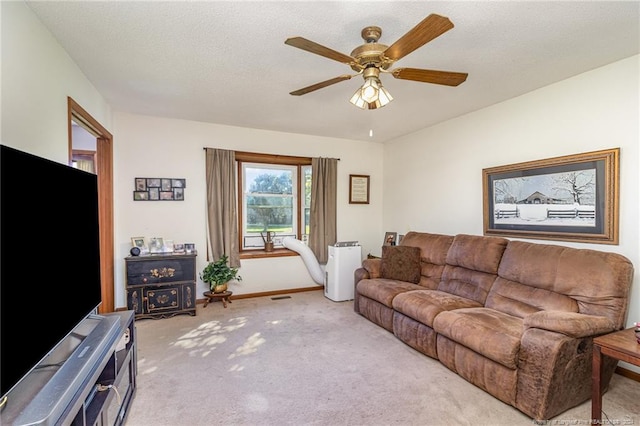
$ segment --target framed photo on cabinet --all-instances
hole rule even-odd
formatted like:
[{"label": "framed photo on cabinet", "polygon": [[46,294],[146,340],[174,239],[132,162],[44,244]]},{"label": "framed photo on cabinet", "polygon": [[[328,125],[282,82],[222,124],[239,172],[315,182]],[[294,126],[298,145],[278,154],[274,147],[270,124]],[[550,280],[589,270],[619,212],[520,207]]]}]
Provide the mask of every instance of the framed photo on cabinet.
[{"label": "framed photo on cabinet", "polygon": [[151,237],[149,240],[149,252],[152,253],[162,253],[164,249],[164,241],[162,237]]},{"label": "framed photo on cabinet", "polygon": [[147,254],[149,253],[149,249],[147,243],[147,241],[145,237],[131,237],[132,247],[136,247],[140,250],[140,254]]}]

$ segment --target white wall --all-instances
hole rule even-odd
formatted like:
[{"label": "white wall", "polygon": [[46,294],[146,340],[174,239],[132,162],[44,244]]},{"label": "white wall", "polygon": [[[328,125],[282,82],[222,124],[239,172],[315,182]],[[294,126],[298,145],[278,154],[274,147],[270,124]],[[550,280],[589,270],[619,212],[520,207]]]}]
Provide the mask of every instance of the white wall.
[{"label": "white wall", "polygon": [[[449,121],[398,139],[384,147],[384,230],[405,233],[408,229],[447,234],[465,233],[481,235],[483,231],[482,169],[490,167],[611,148],[620,147],[620,212],[619,219],[620,245],[567,243],[559,241],[536,241],[620,253],[628,257],[638,270],[640,263],[639,242],[640,172],[639,168],[640,84],[639,55],[609,65],[476,112]],[[640,281],[636,272],[632,288],[628,326],[640,320]]]},{"label": "white wall", "polygon": [[[161,236],[179,241],[195,242],[201,253],[197,267],[201,270],[205,265],[204,165],[204,146],[288,155],[335,157],[341,158],[339,165],[338,240],[358,240],[363,244],[363,255],[380,244],[382,216],[382,145],[376,144],[260,131],[192,122],[119,114],[117,128],[113,128],[111,108],[24,2],[0,2],[1,34],[2,94],[1,143],[63,163],[68,162],[67,96],[71,97],[108,130],[114,135],[115,281],[115,308],[126,307],[124,283],[124,259],[130,247],[130,236]],[[231,289],[239,294],[316,285],[299,257],[244,261],[241,270],[244,280]],[[139,176],[162,176],[185,177],[188,185],[184,202],[132,202],[133,178]],[[348,178],[349,174],[371,174],[371,205],[348,205]],[[205,291],[204,284],[198,283],[199,291]]]},{"label": "white wall", "polygon": [[[289,155],[339,157],[338,240],[360,240],[364,253],[378,253],[384,231],[418,231],[482,234],[482,193],[481,174],[483,168],[614,147],[621,147],[620,245],[574,244],[569,245],[623,253],[638,267],[640,231],[638,226],[639,194],[639,56],[630,58],[402,138],[386,146],[358,142],[270,132],[124,114],[112,114],[107,103],[23,2],[0,2],[1,26],[2,101],[1,143],[64,163],[68,156],[67,95],[73,98],[114,135],[116,282],[115,307],[125,307],[123,262],[133,236],[158,236],[193,242],[204,252],[204,146]],[[243,260],[242,275],[246,278],[238,292],[252,292],[314,284],[299,258]],[[188,180],[184,202],[132,202],[133,180],[137,176],[183,177]],[[371,205],[348,205],[348,174],[371,174]],[[640,285],[635,277],[628,325],[640,319]],[[205,266],[202,254],[197,267]]]},{"label": "white wall", "polygon": [[[125,259],[131,247],[131,236],[161,237],[179,242],[194,242],[198,251],[197,272],[201,271],[206,264],[206,220],[205,147],[284,155],[340,158],[338,165],[338,181],[337,234],[338,240],[358,240],[363,247],[363,256],[381,246],[382,234],[382,144],[283,133],[121,113],[114,113],[114,177],[116,259]],[[243,278],[242,282],[232,283],[230,289],[235,295],[316,286],[301,257],[291,257],[242,260],[239,273]],[[136,177],[186,178],[185,201],[133,201],[134,181]],[[349,174],[365,174],[371,176],[371,203],[367,205],[348,204]],[[116,261],[116,307],[126,306],[124,261]],[[207,290],[206,285],[198,280],[197,297]]]},{"label": "white wall", "polygon": [[1,9],[1,57],[2,71],[1,75],[2,101],[1,139],[3,144],[66,164],[68,160],[67,98],[71,97],[108,130],[111,130],[111,109],[100,94],[38,19],[23,2],[11,2],[1,1],[0,5]]}]

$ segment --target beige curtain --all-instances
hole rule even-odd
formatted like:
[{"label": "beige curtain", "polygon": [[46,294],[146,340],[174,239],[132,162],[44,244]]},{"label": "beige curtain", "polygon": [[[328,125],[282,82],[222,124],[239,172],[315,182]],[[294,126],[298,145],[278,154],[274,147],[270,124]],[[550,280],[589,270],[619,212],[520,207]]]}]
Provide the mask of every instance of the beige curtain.
[{"label": "beige curtain", "polygon": [[309,248],[313,251],[319,263],[326,264],[328,259],[328,246],[332,245],[336,242],[337,234],[336,227],[337,217],[337,159],[323,158],[312,158],[312,182],[311,191]]},{"label": "beige curtain", "polygon": [[206,170],[208,237],[207,252],[208,260],[215,261],[225,254],[229,257],[229,263],[231,267],[240,267],[240,258],[238,244],[238,233],[235,172],[235,152],[227,150],[206,148]]},{"label": "beige curtain", "polygon": [[76,168],[90,173],[96,174],[94,167],[94,164],[92,160],[87,160],[77,159],[79,160],[74,160],[76,165]]}]

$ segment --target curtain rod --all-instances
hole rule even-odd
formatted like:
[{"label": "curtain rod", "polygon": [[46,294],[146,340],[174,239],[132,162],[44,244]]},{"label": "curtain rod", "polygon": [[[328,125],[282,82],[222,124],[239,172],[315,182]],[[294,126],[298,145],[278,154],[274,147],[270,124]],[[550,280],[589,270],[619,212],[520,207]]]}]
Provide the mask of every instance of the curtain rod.
[{"label": "curtain rod", "polygon": [[[243,151],[239,151],[231,150],[237,153],[248,154],[270,155],[272,155],[278,157],[300,157],[298,156],[291,156],[275,154],[254,153],[252,153]],[[203,150],[210,149],[216,149],[218,148],[204,147],[203,146]],[[340,157],[335,160],[340,161]],[[313,157],[308,157],[311,158]]]}]

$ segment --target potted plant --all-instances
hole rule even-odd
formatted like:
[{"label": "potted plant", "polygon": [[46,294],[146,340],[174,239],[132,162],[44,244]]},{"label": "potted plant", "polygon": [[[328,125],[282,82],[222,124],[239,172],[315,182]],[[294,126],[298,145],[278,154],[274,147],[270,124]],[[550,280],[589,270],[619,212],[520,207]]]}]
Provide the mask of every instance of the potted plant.
[{"label": "potted plant", "polygon": [[211,291],[215,293],[221,293],[227,290],[227,283],[232,280],[242,281],[242,277],[238,275],[238,269],[230,267],[228,264],[228,256],[225,254],[220,257],[217,261],[209,263],[200,274],[202,281],[208,284]]}]

